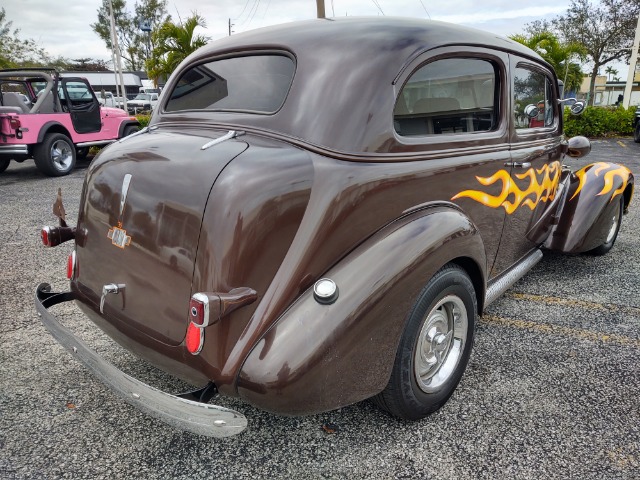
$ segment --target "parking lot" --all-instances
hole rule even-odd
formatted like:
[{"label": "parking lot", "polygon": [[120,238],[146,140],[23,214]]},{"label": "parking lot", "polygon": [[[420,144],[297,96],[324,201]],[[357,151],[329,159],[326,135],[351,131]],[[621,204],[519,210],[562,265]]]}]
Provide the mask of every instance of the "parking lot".
[{"label": "parking lot", "polygon": [[[47,250],[40,244],[39,227],[57,222],[50,208],[61,187],[69,221],[75,225],[85,162],[67,178],[44,178],[30,161],[12,165],[0,177],[0,443],[0,478],[375,478],[440,479],[477,478],[640,479],[640,263],[640,199],[637,192],[613,250],[603,257],[546,255],[536,267],[487,310],[479,324],[474,351],[460,386],[443,409],[420,423],[397,421],[367,402],[323,414],[299,418],[280,417],[257,410],[237,400],[221,398],[213,401],[246,414],[250,426],[243,434],[225,439],[211,439],[177,431],[138,412],[104,387],[48,334],[35,313],[33,294],[37,284],[46,281],[57,291],[67,290],[66,263],[72,244]],[[172,392],[184,387],[116,346],[71,306],[59,306],[55,311],[61,320],[119,368]],[[592,154],[572,164],[579,166],[602,160],[623,163],[640,177],[640,145],[627,138],[594,141]],[[322,429],[329,422],[334,434]]]}]

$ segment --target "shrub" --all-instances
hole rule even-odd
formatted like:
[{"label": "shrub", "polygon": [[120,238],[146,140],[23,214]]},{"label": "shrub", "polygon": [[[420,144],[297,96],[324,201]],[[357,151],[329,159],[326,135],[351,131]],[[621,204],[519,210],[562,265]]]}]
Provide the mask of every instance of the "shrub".
[{"label": "shrub", "polygon": [[136,117],[140,124],[140,128],[143,128],[147,126],[150,120],[150,115],[148,114],[137,114]]},{"label": "shrub", "polygon": [[586,107],[582,114],[577,116],[571,115],[568,106],[564,110],[564,132],[567,137],[579,135],[587,137],[602,137],[631,135],[633,132],[632,124],[636,106],[627,109],[620,107]]}]

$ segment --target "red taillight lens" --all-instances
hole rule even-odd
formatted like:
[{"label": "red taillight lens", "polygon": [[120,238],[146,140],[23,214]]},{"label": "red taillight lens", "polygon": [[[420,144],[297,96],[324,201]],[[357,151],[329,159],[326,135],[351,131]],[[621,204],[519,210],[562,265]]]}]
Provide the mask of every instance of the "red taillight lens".
[{"label": "red taillight lens", "polygon": [[194,355],[198,354],[201,350],[203,345],[204,339],[204,328],[196,326],[193,322],[189,322],[185,340],[185,344],[187,349],[190,353]]},{"label": "red taillight lens", "polygon": [[75,251],[69,255],[67,263],[67,278],[71,280],[74,276],[76,271],[76,255]]},{"label": "red taillight lens", "polygon": [[49,227],[43,227],[41,231],[41,236],[42,242],[44,246],[51,247],[49,235]]},{"label": "red taillight lens", "polygon": [[41,238],[44,245],[48,247],[54,247],[62,243],[75,239],[76,235],[76,227],[64,227],[46,226],[41,229]]},{"label": "red taillight lens", "polygon": [[21,127],[21,123],[19,119],[15,117],[11,117],[9,121],[10,123],[10,127],[13,129],[17,129]]},{"label": "red taillight lens", "polygon": [[190,301],[189,310],[189,317],[190,321],[199,326],[208,326],[208,297],[202,294],[197,293],[193,295]]}]

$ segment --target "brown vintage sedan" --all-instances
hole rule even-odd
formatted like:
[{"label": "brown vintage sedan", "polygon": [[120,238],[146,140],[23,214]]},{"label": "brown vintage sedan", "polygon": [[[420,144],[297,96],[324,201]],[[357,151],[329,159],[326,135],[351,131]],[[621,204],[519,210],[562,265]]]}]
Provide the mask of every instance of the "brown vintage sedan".
[{"label": "brown vintage sedan", "polygon": [[[177,427],[213,437],[237,434],[247,426],[243,414],[207,403],[216,394],[238,397],[259,408],[285,415],[302,415],[331,410],[369,398],[398,418],[419,419],[441,407],[457,387],[470,356],[477,319],[485,307],[539,261],[544,249],[570,253],[604,254],[612,247],[633,192],[633,176],[626,167],[601,162],[573,172],[561,162],[589,153],[590,143],[582,137],[564,139],[561,94],[555,73],[537,54],[517,43],[482,32],[443,23],[411,19],[345,18],[300,22],[234,35],[202,48],[185,60],[170,78],[147,128],[106,148],[90,165],[85,179],[77,227],[66,226],[60,201],[54,206],[62,225],[42,229],[44,245],[53,246],[70,239],[76,243],[68,265],[70,292],[52,293],[48,284],[38,285],[35,303],[45,325],[57,339],[127,401]],[[199,387],[181,396],[161,392],[121,372],[94,353],[56,320],[47,308],[70,299],[117,342],[158,367]],[[577,113],[583,106],[569,101]]]}]

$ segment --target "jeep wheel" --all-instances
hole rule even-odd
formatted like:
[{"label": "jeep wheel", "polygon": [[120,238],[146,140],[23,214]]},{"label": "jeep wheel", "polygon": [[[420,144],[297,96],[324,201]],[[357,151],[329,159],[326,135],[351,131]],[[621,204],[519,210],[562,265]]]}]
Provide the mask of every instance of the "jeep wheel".
[{"label": "jeep wheel", "polygon": [[409,315],[398,349],[390,380],[386,388],[372,400],[393,415],[402,419],[415,420],[422,418],[443,406],[452,394],[460,380],[468,362],[473,342],[477,311],[477,303],[473,284],[463,269],[456,265],[448,264],[437,272],[420,294]]},{"label": "jeep wheel", "polygon": [[10,159],[0,159],[0,173],[4,172],[8,167],[11,161]]},{"label": "jeep wheel", "polygon": [[80,161],[85,160],[89,153],[90,149],[90,147],[83,147],[79,148],[76,148],[76,161]]},{"label": "jeep wheel", "polygon": [[640,118],[636,123],[636,125],[634,131],[634,140],[636,143],[640,143]]},{"label": "jeep wheel", "polygon": [[603,255],[609,252],[613,247],[618,235],[621,224],[624,207],[624,200],[621,196],[618,203],[618,208],[609,215],[609,228],[607,236],[604,243],[586,253],[593,255]]},{"label": "jeep wheel", "polygon": [[139,127],[135,125],[129,125],[125,127],[123,131],[123,137],[125,137],[133,134],[139,131]]},{"label": "jeep wheel", "polygon": [[69,174],[74,168],[76,160],[76,151],[74,146],[68,137],[63,134],[57,133],[48,133],[45,137],[43,142],[35,146],[34,153],[34,158],[36,165],[41,172],[49,176],[61,176]]}]

